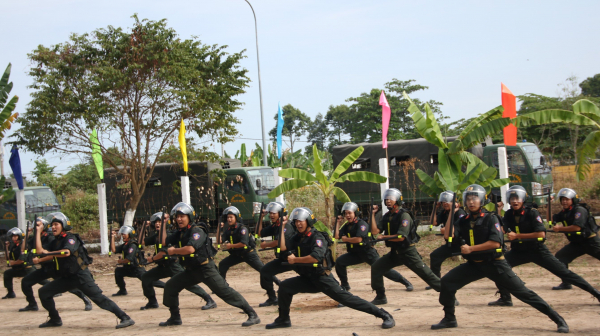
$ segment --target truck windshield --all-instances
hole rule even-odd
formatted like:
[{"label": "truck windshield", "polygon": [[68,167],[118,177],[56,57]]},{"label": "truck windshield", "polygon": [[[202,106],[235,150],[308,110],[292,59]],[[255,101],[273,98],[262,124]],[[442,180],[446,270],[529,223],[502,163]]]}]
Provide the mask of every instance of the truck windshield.
[{"label": "truck windshield", "polygon": [[546,161],[544,156],[537,146],[533,145],[529,145],[527,146],[523,146],[522,149],[525,155],[533,168],[533,169],[537,169],[546,167]]},{"label": "truck windshield", "polygon": [[275,184],[274,177],[272,169],[258,169],[254,170],[248,170],[247,172],[249,180],[257,195],[265,195],[275,188]]},{"label": "truck windshield", "polygon": [[26,208],[40,208],[58,206],[58,202],[56,197],[52,190],[48,188],[49,189],[35,189],[25,190],[24,193],[26,205]]}]

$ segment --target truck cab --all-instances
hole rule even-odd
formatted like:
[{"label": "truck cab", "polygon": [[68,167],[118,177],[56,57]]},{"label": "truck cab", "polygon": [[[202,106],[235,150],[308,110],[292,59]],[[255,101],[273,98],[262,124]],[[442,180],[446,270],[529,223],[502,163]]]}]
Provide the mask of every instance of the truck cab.
[{"label": "truck cab", "polygon": [[[24,187],[26,220],[33,221],[35,216],[44,216],[52,212],[60,211],[61,207],[53,191],[48,186],[37,186],[33,187]],[[16,196],[15,196],[0,204],[0,230],[7,230],[18,225]],[[13,188],[16,192],[17,188]]]},{"label": "truck cab", "polygon": [[237,168],[226,169],[225,183],[221,186],[219,194],[219,204],[218,208],[221,210],[231,205],[239,209],[243,219],[249,224],[254,222],[253,207],[253,202],[263,202],[266,204],[273,200],[268,198],[267,194],[275,188],[275,180],[272,167],[241,167]]},{"label": "truck cab", "polygon": [[[552,193],[552,181],[551,169],[546,159],[539,149],[534,143],[526,142],[521,142],[514,146],[509,146],[506,148],[507,152],[508,170],[510,181],[510,186],[515,185],[522,185],[531,197],[533,202],[539,205],[547,204],[547,197],[543,196]],[[499,168],[498,161],[498,148],[506,146],[503,144],[484,146],[482,160],[488,165],[495,168]]]}]

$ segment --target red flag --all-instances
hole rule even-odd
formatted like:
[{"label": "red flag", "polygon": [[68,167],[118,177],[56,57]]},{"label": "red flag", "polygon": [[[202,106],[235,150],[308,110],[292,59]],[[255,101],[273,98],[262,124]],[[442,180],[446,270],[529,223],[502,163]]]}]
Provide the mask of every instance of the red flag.
[{"label": "red flag", "polygon": [[[502,106],[504,107],[503,116],[505,118],[516,118],[516,98],[512,92],[501,82],[502,96]],[[503,132],[504,136],[504,142],[506,146],[516,146],[517,138],[517,129],[515,125],[511,124],[504,128]]]},{"label": "red flag", "polygon": [[389,125],[391,114],[391,110],[383,90],[382,91],[380,97],[379,105],[383,106],[382,107],[382,146],[383,148],[387,148],[387,137]]}]

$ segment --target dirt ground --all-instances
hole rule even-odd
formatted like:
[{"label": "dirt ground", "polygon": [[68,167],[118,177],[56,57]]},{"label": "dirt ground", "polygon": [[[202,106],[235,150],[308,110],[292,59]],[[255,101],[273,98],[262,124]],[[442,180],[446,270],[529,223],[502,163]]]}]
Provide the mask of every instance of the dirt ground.
[{"label": "dirt ground", "polygon": [[[444,316],[435,291],[425,291],[425,283],[405,267],[396,268],[415,286],[414,292],[406,292],[403,286],[386,280],[387,293],[389,304],[381,306],[392,314],[396,321],[396,328],[389,330],[380,329],[381,320],[349,308],[337,308],[336,303],[322,294],[299,294],[293,299],[291,315],[293,327],[289,329],[266,330],[265,325],[272,322],[277,315],[277,307],[258,308],[258,304],[266,300],[265,292],[260,288],[258,273],[243,264],[230,269],[228,281],[232,287],[239,291],[257,311],[262,321],[260,325],[242,329],[241,324],[246,318],[239,310],[226,304],[214,295],[218,308],[201,312],[202,299],[186,291],[181,292],[181,312],[184,325],[159,329],[158,323],[168,318],[168,310],[164,307],[148,311],[139,310],[145,303],[139,279],[126,279],[129,296],[114,298],[115,302],[135,320],[135,326],[119,331],[113,329],[117,322],[115,316],[94,306],[93,311],[85,312],[81,301],[67,292],[55,300],[63,321],[63,327],[49,330],[36,328],[48,316],[40,304],[40,311],[19,313],[18,309],[27,305],[20,290],[20,279],[15,279],[16,299],[0,300],[0,315],[3,321],[0,334],[33,333],[39,336],[62,334],[97,335],[125,334],[130,335],[175,335],[205,332],[222,335],[291,335],[295,334],[360,335],[382,335],[390,333],[436,335],[474,335],[485,334],[500,335],[504,334],[543,335],[556,333],[556,325],[546,317],[529,306],[515,299],[514,307],[498,308],[487,307],[487,303],[495,299],[496,288],[492,282],[486,279],[473,283],[460,290],[457,295],[460,305],[456,311],[459,325],[457,329],[430,331],[430,325],[438,322]],[[560,280],[548,272],[531,264],[515,268],[515,272],[525,281],[528,287],[536,292],[557,310],[567,321],[573,334],[600,334],[600,329],[597,323],[600,312],[600,304],[587,293],[577,288],[566,291],[552,291],[551,287],[558,284]],[[114,258],[96,256],[92,269],[97,282],[107,295],[117,292],[114,280]],[[349,268],[350,285],[354,294],[368,300],[375,298],[370,287],[370,268],[365,264]],[[600,261],[585,256],[573,263],[571,269],[582,276],[594,286],[600,289]],[[429,252],[440,244],[440,238],[430,235],[419,242],[419,249],[427,264]],[[553,235],[548,243],[553,252],[565,243],[564,238]],[[461,261],[448,260],[442,270],[443,274]],[[281,274],[280,279],[296,276],[292,272]],[[273,257],[261,251],[264,262]],[[162,300],[162,289],[157,289],[157,297]],[[224,257],[222,251],[218,257]]]}]

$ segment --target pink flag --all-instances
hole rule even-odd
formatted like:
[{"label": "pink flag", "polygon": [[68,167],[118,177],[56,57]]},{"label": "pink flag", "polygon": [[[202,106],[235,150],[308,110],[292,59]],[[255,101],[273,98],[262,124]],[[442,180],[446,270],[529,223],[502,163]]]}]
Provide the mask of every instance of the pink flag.
[{"label": "pink flag", "polygon": [[379,103],[382,107],[382,146],[383,148],[387,148],[387,137],[389,125],[391,114],[391,110],[383,90],[382,90]]}]

